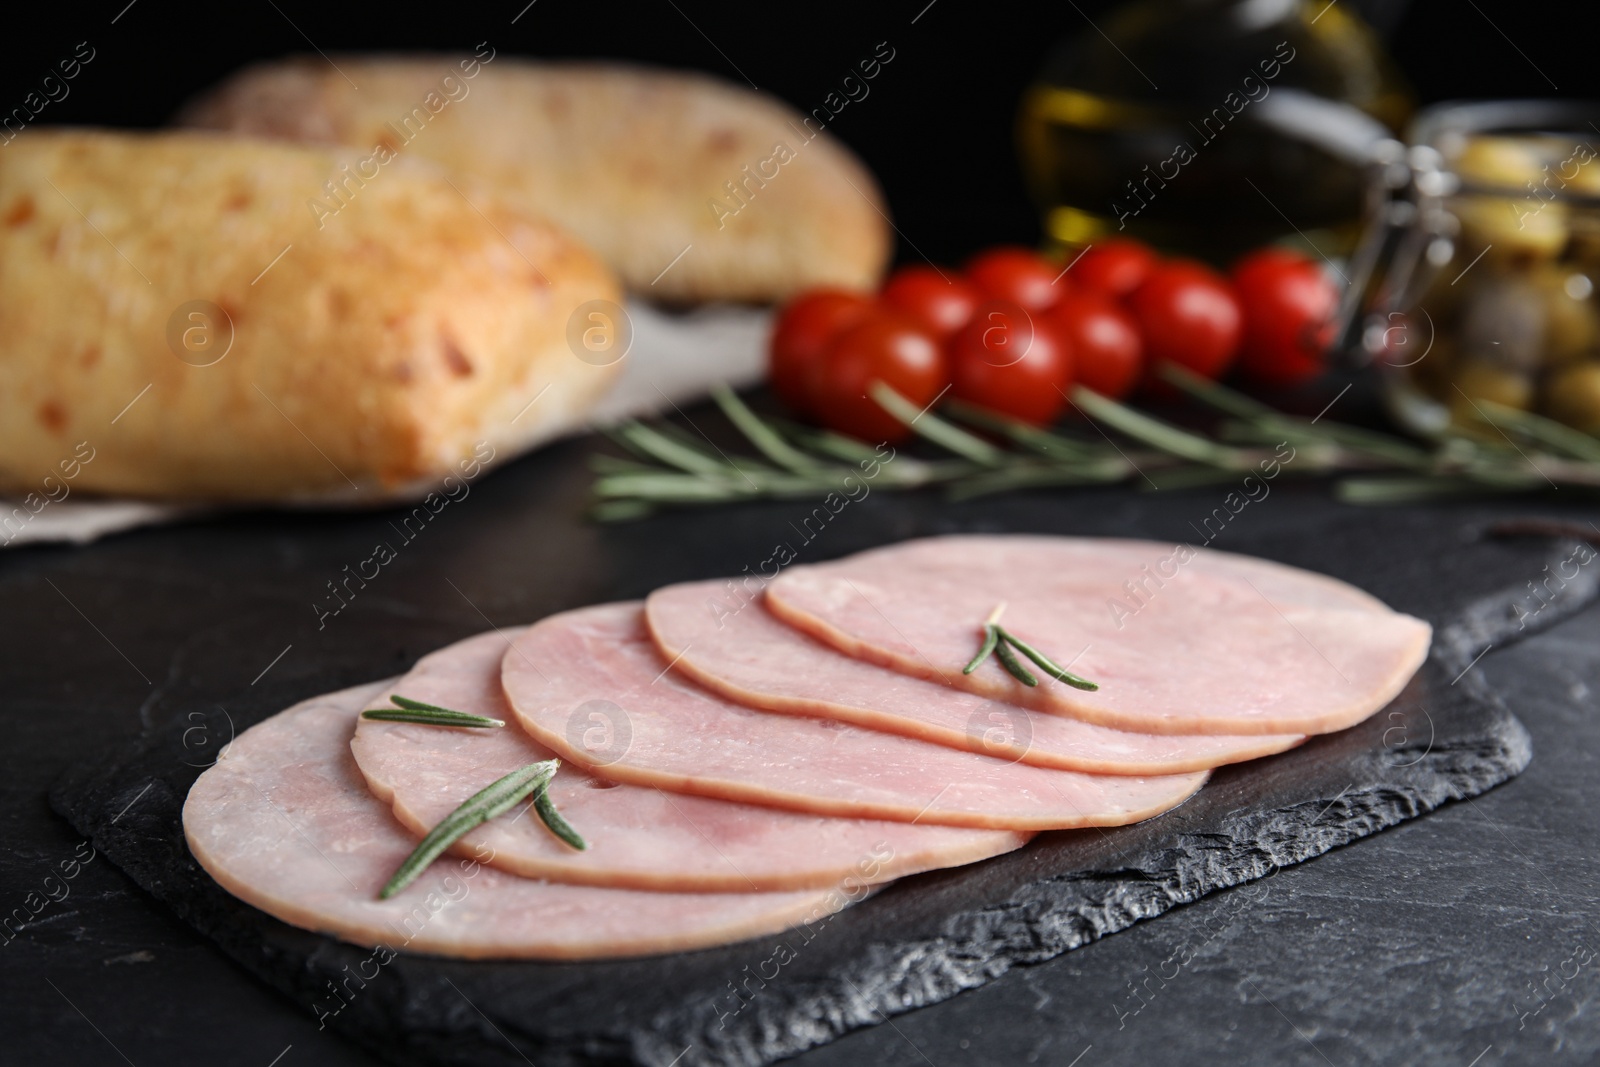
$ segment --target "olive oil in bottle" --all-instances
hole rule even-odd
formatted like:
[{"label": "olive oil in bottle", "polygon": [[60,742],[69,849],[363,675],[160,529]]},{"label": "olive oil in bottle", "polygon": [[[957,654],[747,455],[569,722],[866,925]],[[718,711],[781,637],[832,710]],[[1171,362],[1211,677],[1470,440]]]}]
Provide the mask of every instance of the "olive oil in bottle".
[{"label": "olive oil in bottle", "polygon": [[1114,9],[1057,50],[1023,100],[1017,129],[1024,174],[1043,212],[1047,242],[1059,250],[1079,247],[1107,235],[1133,236],[1173,251],[1222,262],[1245,250],[1297,231],[1328,254],[1349,250],[1359,229],[1365,176],[1358,160],[1328,145],[1343,123],[1397,132],[1410,113],[1411,97],[1371,31],[1343,5],[1317,0],[1138,0]]}]

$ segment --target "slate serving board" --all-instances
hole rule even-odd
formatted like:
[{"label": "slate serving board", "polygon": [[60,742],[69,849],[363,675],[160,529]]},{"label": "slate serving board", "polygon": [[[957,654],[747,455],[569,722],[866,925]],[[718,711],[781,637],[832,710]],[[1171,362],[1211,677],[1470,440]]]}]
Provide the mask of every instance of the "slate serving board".
[{"label": "slate serving board", "polygon": [[[1317,523],[1318,550],[1361,562],[1365,588],[1436,623],[1435,654],[1398,700],[1366,723],[1277,757],[1223,770],[1189,804],[1135,827],[1044,834],[1020,852],[975,866],[910,878],[812,928],[719,949],[653,959],[585,964],[469,963],[400,955],[355,993],[325,1024],[395,1062],[409,1064],[763,1064],[992,980],[1013,966],[1039,962],[1214,891],[1259,878],[1455,800],[1481,793],[1521,771],[1531,757],[1526,731],[1470,667],[1483,652],[1562,619],[1596,596],[1596,577],[1587,571],[1534,602],[1525,582],[1572,555],[1572,546],[1541,541],[1517,551],[1477,552],[1461,541],[1459,524],[1311,508],[1297,512],[1299,521]],[[174,716],[136,745],[78,765],[59,781],[51,801],[103,854],[254,974],[315,1014],[335,1006],[328,984],[360,968],[372,953],[286,926],[237,901],[214,884],[189,857],[178,819],[182,798],[205,762],[194,759],[193,730],[221,730],[214,708],[193,708]],[[1225,547],[1299,562],[1277,524],[1261,523],[1256,547],[1241,537]],[[1135,506],[1151,533],[1169,528],[1164,503]],[[271,712],[263,707],[229,724],[240,730]],[[840,542],[836,555],[863,547]]]}]

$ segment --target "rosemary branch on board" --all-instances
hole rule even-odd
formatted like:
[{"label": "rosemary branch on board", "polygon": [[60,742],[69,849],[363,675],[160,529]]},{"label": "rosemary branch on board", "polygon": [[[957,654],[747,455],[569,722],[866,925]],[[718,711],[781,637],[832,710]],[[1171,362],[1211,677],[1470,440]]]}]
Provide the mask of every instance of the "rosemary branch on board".
[{"label": "rosemary branch on board", "polygon": [[535,797],[535,809],[551,831],[574,848],[585,849],[587,844],[556,810],[546,795],[549,784],[556,774],[561,761],[552,759],[530,764],[495,781],[466,800],[427,834],[379,892],[379,899],[387,899],[403,889],[467,832],[507,811],[532,793]]},{"label": "rosemary branch on board", "polygon": [[361,718],[372,720],[442,726],[486,728],[502,728],[506,725],[503,720],[462,712],[414,700],[395,694],[389,698],[397,710],[383,708],[363,710]]},{"label": "rosemary branch on board", "polygon": [[[899,454],[885,460],[871,446],[844,435],[759,416],[727,387],[716,387],[711,395],[732,424],[749,440],[755,455],[730,455],[667,423],[625,422],[610,434],[632,457],[594,456],[593,517],[605,521],[635,519],[668,507],[701,506],[769,499],[816,499],[847,489],[846,478],[869,481],[874,489],[905,490],[942,486],[953,500],[1026,489],[1138,483],[1155,490],[1230,481],[1276,458],[1272,447],[1285,442],[1296,450],[1290,474],[1337,476],[1336,497],[1351,504],[1390,504],[1472,494],[1531,492],[1558,486],[1600,490],[1600,439],[1544,417],[1481,400],[1472,412],[1479,425],[1453,426],[1425,442],[1326,420],[1291,416],[1169,363],[1159,371],[1165,379],[1224,418],[1212,437],[1184,429],[1078,386],[1071,397],[1092,423],[1093,435],[1069,425],[1047,430],[955,400],[924,412],[880,381],[870,391],[878,404],[947,456],[930,460]],[[861,473],[869,462],[879,466],[869,479]]]}]

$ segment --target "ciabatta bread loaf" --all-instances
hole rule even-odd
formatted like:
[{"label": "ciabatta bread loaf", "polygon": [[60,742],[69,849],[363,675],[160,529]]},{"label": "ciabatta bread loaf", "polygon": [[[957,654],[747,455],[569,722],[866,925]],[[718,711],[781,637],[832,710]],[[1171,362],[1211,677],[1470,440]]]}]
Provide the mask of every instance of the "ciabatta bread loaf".
[{"label": "ciabatta bread loaf", "polygon": [[550,224],[450,178],[433,166],[397,157],[370,164],[364,153],[188,132],[146,134],[30,129],[0,150],[0,493],[38,493],[76,456],[73,489],[123,495],[241,501],[364,501],[415,496],[450,477],[463,478],[574,425],[610,384],[622,365],[569,340],[593,325],[581,304],[621,299],[614,277],[590,252]]},{"label": "ciabatta bread loaf", "polygon": [[369,154],[382,148],[434,160],[458,174],[490,183],[513,204],[547,216],[577,235],[617,271],[629,288],[651,299],[678,302],[714,300],[775,301],[819,283],[870,289],[876,284],[891,251],[889,225],[875,180],[860,162],[809,117],[772,98],[707,76],[598,63],[534,63],[482,51],[479,57],[347,57],[296,59],[249,67],[197,101],[179,117],[186,124],[301,142],[342,144]]}]

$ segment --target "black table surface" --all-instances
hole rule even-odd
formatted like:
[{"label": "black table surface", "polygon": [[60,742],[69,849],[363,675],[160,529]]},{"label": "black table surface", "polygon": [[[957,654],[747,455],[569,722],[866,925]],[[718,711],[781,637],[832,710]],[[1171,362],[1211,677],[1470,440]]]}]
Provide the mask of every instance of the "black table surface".
[{"label": "black table surface", "polygon": [[[9,743],[0,747],[0,915],[25,905],[39,914],[18,936],[0,933],[0,1057],[6,1063],[199,1063],[259,1067],[377,1063],[256,982],[115,870],[88,850],[45,800],[50,784],[78,755],[192,707],[276,708],[321,689],[391,674],[453,637],[587,603],[639,595],[666,581],[705,577],[764,559],[800,505],[762,504],[603,528],[583,520],[587,442],[569,442],[491,474],[447,510],[340,613],[319,629],[316,609],[343,566],[365,559],[393,516],[253,513],[128,534],[85,548],[29,548],[0,554],[0,684]],[[1507,785],[1237,890],[1224,891],[1039,966],[1016,969],[986,987],[852,1034],[798,1058],[803,1064],[1128,1064],[1190,1062],[1332,1065],[1593,1062],[1600,1054],[1600,937],[1594,930],[1600,821],[1600,611],[1589,610],[1521,643],[1491,652],[1477,667],[1509,701],[1534,738],[1533,765]],[[817,559],[904,537],[964,529],[1116,533],[1126,491],[1016,497],[953,506],[931,496],[868,498],[819,538]],[[1276,528],[1314,548],[1319,526],[1336,511],[1325,486],[1280,484],[1268,502]],[[1480,504],[1417,509],[1414,521],[1475,530],[1493,516],[1552,512],[1547,505]],[[1171,982],[1144,983],[1179,951],[1193,959]],[[1204,516],[1215,489],[1171,496]],[[215,743],[208,714],[193,743],[200,762]],[[1135,1015],[1134,985],[1149,1001]],[[537,580],[505,581],[507,568]]]}]

